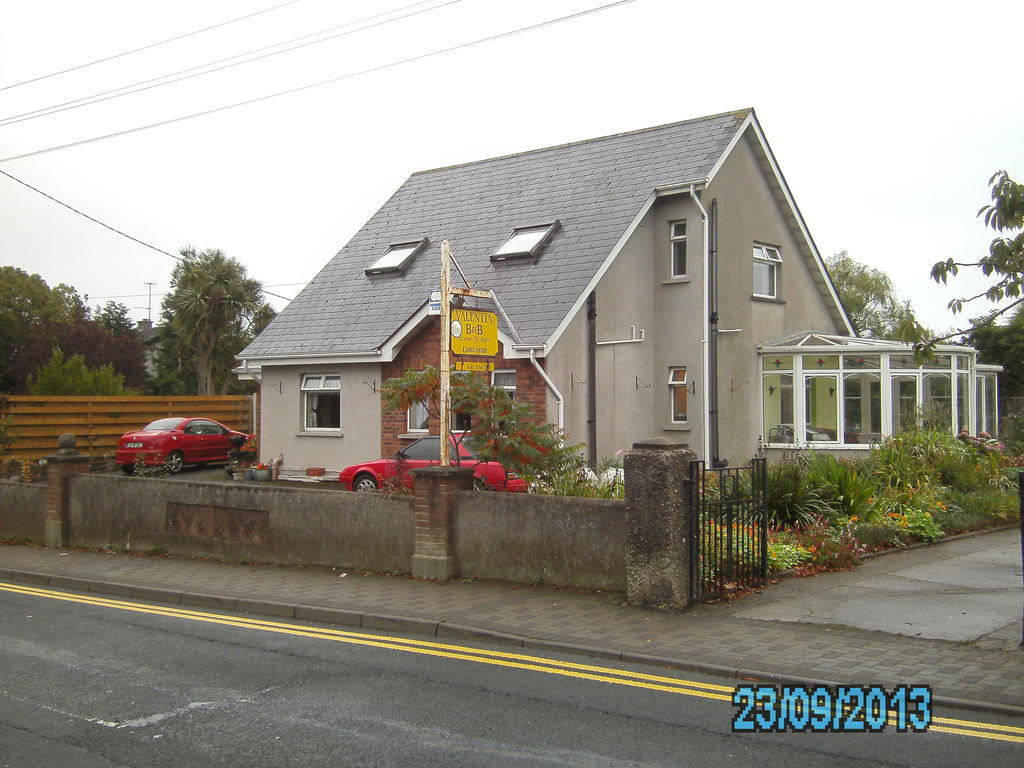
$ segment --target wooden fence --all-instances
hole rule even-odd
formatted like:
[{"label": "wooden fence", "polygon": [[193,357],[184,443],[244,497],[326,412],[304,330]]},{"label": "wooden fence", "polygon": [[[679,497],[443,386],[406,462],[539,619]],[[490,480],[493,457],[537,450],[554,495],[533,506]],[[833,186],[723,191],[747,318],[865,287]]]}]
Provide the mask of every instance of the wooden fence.
[{"label": "wooden fence", "polygon": [[120,436],[126,432],[141,428],[153,420],[171,416],[211,418],[239,431],[253,432],[254,396],[26,396],[0,396],[0,418],[6,419],[7,431],[13,442],[9,449],[9,456],[26,459],[37,459],[54,453],[61,433],[73,433],[77,438],[77,447],[80,452],[95,456],[113,455]]}]

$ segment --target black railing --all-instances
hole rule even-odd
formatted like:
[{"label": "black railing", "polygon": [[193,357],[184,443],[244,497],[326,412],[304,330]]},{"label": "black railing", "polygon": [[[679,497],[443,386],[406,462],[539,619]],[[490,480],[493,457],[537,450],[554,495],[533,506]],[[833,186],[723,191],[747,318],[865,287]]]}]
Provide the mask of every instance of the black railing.
[{"label": "black railing", "polygon": [[767,470],[766,459],[753,459],[751,466],[735,468],[707,468],[702,460],[690,462],[690,504],[692,512],[689,544],[690,556],[690,602],[720,597],[742,588],[762,585],[767,581],[768,559],[766,499]]}]

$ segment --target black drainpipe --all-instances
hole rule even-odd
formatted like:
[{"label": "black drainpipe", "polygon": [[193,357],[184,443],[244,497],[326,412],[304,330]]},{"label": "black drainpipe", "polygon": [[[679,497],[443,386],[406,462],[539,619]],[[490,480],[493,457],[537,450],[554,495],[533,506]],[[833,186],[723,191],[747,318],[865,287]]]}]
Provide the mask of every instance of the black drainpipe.
[{"label": "black drainpipe", "polygon": [[709,409],[709,445],[712,467],[723,467],[728,465],[728,460],[720,458],[719,425],[719,405],[718,326],[719,322],[718,305],[718,261],[717,198],[712,198],[710,216],[709,281],[710,303],[709,328],[709,378],[708,387]]},{"label": "black drainpipe", "polygon": [[598,461],[597,456],[597,398],[596,375],[596,316],[596,295],[593,291],[587,298],[587,318],[588,322],[587,341],[587,377],[588,389],[587,440],[588,462],[592,468],[596,469]]}]

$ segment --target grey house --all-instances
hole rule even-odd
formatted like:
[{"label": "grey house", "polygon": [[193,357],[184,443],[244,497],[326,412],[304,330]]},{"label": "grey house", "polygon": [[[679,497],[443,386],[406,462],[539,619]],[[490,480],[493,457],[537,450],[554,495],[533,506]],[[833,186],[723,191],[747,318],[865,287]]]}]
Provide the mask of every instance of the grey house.
[{"label": "grey house", "polygon": [[[420,408],[396,414],[381,409],[380,382],[438,359],[438,324],[428,305],[429,290],[438,286],[440,243],[448,239],[464,275],[474,287],[493,289],[505,314],[492,382],[534,406],[537,417],[561,424],[571,440],[585,443],[591,461],[614,454],[640,439],[660,435],[693,448],[701,458],[745,461],[763,446],[864,447],[887,430],[871,428],[875,407],[892,406],[890,374],[861,366],[856,386],[843,367],[845,348],[819,366],[804,361],[799,345],[830,339],[858,341],[753,110],[749,109],[413,174],[253,343],[239,355],[239,375],[259,381],[262,455],[284,454],[288,471],[318,465],[332,471],[395,449],[438,428]],[[973,350],[946,349],[950,408],[959,395],[972,428],[981,405],[974,386],[959,381],[955,371],[976,375]],[[922,372],[917,370],[913,394],[905,381],[894,397],[906,407],[922,401]],[[469,306],[493,309],[488,300],[471,299]],[[855,419],[868,421],[846,440]]]}]

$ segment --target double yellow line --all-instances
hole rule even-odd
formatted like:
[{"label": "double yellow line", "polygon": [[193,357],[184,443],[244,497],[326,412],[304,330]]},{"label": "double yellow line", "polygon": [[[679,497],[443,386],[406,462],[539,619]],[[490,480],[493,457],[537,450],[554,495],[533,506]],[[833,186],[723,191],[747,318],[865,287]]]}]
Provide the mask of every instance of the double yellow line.
[{"label": "double yellow line", "polygon": [[[316,627],[238,616],[218,614],[160,605],[150,605],[89,595],[84,595],[25,585],[0,582],[0,591],[114,609],[310,638],[366,646],[542,673],[716,700],[732,703],[734,687],[580,663],[548,659],[525,654],[492,650],[483,650],[451,644]],[[1024,728],[949,718],[933,717],[931,731],[1013,742],[1024,743]]]}]

